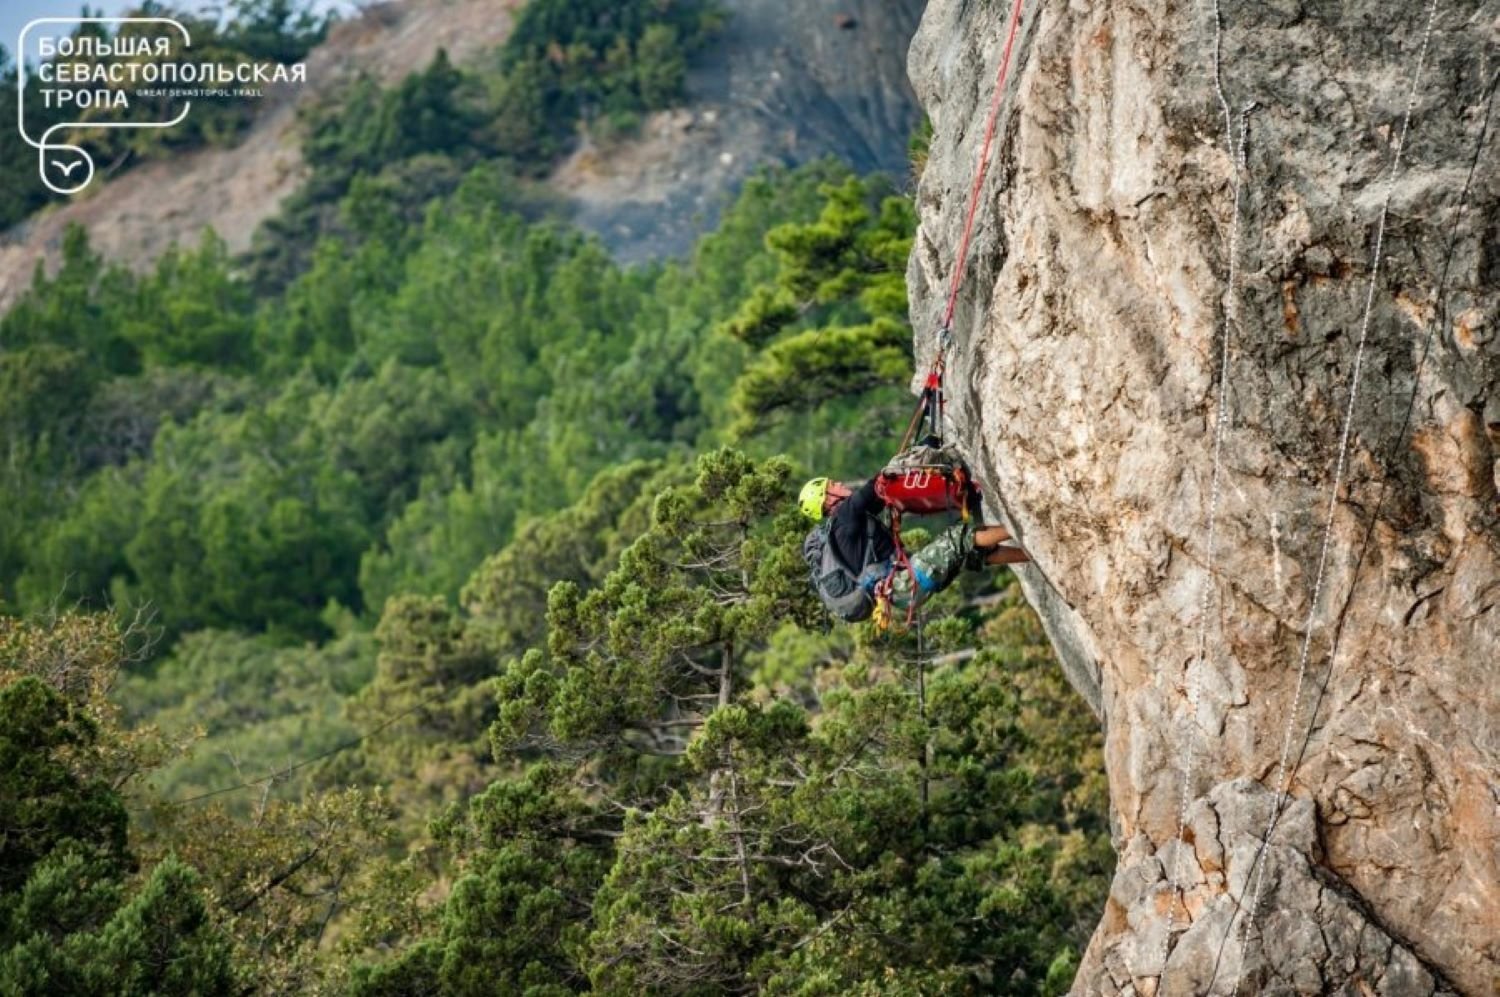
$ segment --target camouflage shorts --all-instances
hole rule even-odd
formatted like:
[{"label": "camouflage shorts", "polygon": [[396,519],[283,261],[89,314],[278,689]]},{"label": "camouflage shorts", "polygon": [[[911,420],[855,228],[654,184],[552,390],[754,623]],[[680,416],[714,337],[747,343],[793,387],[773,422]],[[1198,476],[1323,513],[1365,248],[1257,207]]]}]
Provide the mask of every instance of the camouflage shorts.
[{"label": "camouflage shorts", "polygon": [[896,606],[904,608],[910,605],[913,595],[913,574],[924,598],[944,589],[953,582],[974,550],[974,530],[968,523],[955,525],[942,532],[927,544],[910,555],[912,572],[897,568],[892,584],[891,597]]}]

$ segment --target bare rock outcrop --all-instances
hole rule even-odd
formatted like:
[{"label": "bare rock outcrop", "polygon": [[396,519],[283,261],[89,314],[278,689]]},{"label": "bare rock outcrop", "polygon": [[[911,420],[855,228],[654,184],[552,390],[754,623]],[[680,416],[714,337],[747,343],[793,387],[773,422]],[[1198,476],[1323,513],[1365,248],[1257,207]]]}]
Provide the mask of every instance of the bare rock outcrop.
[{"label": "bare rock outcrop", "polygon": [[[1500,107],[1500,1],[1440,2],[1399,173],[1390,187],[1391,161],[1424,35],[1428,5],[1390,0],[1224,5],[1217,66],[1215,4],[1206,0],[1029,2],[949,361],[954,429],[1036,561],[1022,575],[1074,682],[1102,719],[1119,863],[1113,890],[1074,987],[1076,994],[1500,994],[1500,496]],[[912,48],[910,74],[936,129],[918,200],[922,223],[909,274],[922,357],[931,354],[1010,4],[932,0]],[[1333,504],[1325,579],[1314,591],[1382,204],[1391,200],[1343,483]],[[1227,314],[1230,339],[1218,535],[1210,558],[1207,533],[1219,367]],[[1235,288],[1228,288],[1238,129],[1247,126]],[[1287,753],[1290,797],[1268,847],[1261,848]],[[1188,815],[1180,861],[1176,843],[1181,809]]]},{"label": "bare rock outcrop", "polygon": [[688,78],[688,106],[652,116],[640,137],[601,149],[586,141],[549,179],[568,199],[575,223],[598,234],[620,260],[632,262],[682,254],[690,249],[698,235],[714,227],[727,194],[768,163],[793,166],[832,156],[863,172],[882,171],[901,182],[908,170],[908,140],[921,116],[904,70],[902,54],[923,10],[922,0],[724,0],[725,32],[694,64]]},{"label": "bare rock outcrop", "polygon": [[[687,253],[700,234],[713,228],[730,192],[767,164],[797,165],[832,156],[863,172],[882,170],[904,181],[909,138],[921,115],[905,74],[902,53],[922,11],[922,0],[724,0],[725,32],[691,65],[685,107],[651,116],[637,136],[597,145],[584,135],[575,151],[548,180],[575,224],[596,234],[623,263]],[[80,223],[104,257],[145,269],[172,244],[195,244],[204,228],[214,228],[233,253],[249,249],[255,231],[307,177],[297,108],[331,92],[358,70],[389,84],[425,67],[441,47],[459,64],[483,59],[508,36],[521,0],[382,0],[334,27],[328,39],[308,55],[307,85],[269,88],[258,117],[243,138],[231,148],[205,148],[141,165],[96,185],[77,198],[51,206],[0,235],[0,310],[29,286],[37,262],[56,266],[67,226]]]}]

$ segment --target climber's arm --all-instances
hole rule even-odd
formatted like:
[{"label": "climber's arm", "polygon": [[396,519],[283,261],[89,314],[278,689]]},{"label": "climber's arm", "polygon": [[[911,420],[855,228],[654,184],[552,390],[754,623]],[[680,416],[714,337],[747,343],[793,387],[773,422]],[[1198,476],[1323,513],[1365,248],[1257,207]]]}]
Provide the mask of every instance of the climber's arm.
[{"label": "climber's arm", "polygon": [[852,522],[862,523],[865,515],[873,516],[878,515],[885,507],[885,503],[875,489],[875,479],[871,478],[854,491],[844,504],[848,509],[848,514]]},{"label": "climber's arm", "polygon": [[1029,563],[1030,558],[1026,551],[1018,547],[1002,546],[987,552],[984,558],[984,563],[988,565],[1007,565]]}]

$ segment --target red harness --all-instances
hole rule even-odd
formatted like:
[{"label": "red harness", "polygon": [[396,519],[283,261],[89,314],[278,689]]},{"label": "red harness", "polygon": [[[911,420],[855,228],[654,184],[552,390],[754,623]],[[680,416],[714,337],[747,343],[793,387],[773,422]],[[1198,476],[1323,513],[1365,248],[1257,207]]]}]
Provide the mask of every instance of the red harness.
[{"label": "red harness", "polygon": [[[906,625],[911,627],[917,606],[924,593],[901,537],[902,514],[922,515],[957,514],[966,522],[979,503],[979,489],[964,461],[944,451],[941,445],[944,361],[941,351],[928,376],[919,402],[902,442],[901,453],[875,477],[874,489],[890,511],[890,526],[894,548],[890,569],[874,590],[877,625],[882,629],[891,623],[894,581],[902,573],[909,575],[913,594],[907,608]],[[910,444],[925,424],[928,435],[915,448]]]}]

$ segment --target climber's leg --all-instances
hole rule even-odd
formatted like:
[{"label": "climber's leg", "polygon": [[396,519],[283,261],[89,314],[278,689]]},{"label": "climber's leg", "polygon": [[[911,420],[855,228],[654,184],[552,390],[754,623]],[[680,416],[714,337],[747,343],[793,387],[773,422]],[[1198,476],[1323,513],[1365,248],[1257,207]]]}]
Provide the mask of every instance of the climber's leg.
[{"label": "climber's leg", "polygon": [[1017,547],[996,546],[987,550],[976,542],[981,535],[997,544],[1001,542],[997,537],[1010,538],[1004,527],[982,527],[977,530],[969,524],[957,524],[944,531],[923,547],[910,555],[911,571],[897,566],[892,582],[891,601],[896,606],[905,610],[914,598],[925,598],[947,588],[966,566],[977,569],[985,565],[1014,564],[1030,560],[1025,552]]},{"label": "climber's leg", "polygon": [[970,557],[976,553],[974,541],[975,529],[967,524],[957,524],[941,533],[920,549],[910,555],[910,570],[897,566],[892,580],[891,601],[897,608],[906,609],[914,599],[923,599],[946,588],[963,568]]},{"label": "climber's leg", "polygon": [[899,569],[893,584],[892,597],[894,603],[904,608],[917,593],[913,592],[913,575],[922,598],[944,589],[951,584],[975,550],[975,529],[967,524],[957,524],[939,534],[931,541],[910,555],[911,572]]},{"label": "climber's leg", "polygon": [[1003,526],[979,526],[974,529],[974,546],[982,550],[993,548],[1010,539],[1011,535],[1008,529]]}]

